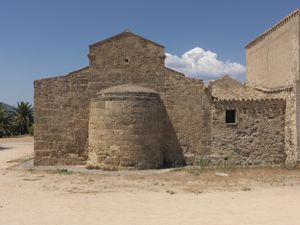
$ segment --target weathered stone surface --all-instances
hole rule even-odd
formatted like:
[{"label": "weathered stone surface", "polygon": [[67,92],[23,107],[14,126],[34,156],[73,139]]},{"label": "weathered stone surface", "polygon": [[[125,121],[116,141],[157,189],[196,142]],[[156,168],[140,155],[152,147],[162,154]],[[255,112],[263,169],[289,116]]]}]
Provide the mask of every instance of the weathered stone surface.
[{"label": "weathered stone surface", "polygon": [[295,78],[299,79],[299,35],[300,27],[299,22],[300,14],[300,10],[298,10],[281,20],[280,22],[257,38],[246,46],[247,81],[249,86],[263,88],[281,88],[290,85],[294,85]]},{"label": "weathered stone surface", "polygon": [[[208,118],[209,112],[205,113],[205,109],[210,107],[205,92],[205,88],[202,81],[188,78],[182,74],[164,67],[165,52],[162,46],[147,40],[129,32],[125,32],[110,39],[90,46],[90,51],[89,55],[90,63],[89,67],[76,71],[64,76],[35,81],[35,129],[36,133],[35,140],[35,165],[65,164],[68,151],[77,154],[78,160],[74,160],[74,165],[80,161],[84,164],[88,158],[88,135],[89,123],[91,128],[96,125],[98,118],[93,115],[93,104],[98,104],[99,109],[105,106],[103,102],[90,103],[92,99],[96,97],[99,91],[121,84],[130,84],[155,90],[161,97],[163,115],[161,121],[163,125],[162,133],[163,141],[162,146],[163,166],[185,165],[184,155],[190,151],[196,153],[207,152],[210,142],[209,134],[205,125],[209,123],[201,116],[207,114]],[[103,125],[106,129],[103,134],[104,138],[108,137],[108,133],[118,133],[127,131],[121,126],[117,129],[113,129],[113,118],[106,117]],[[140,118],[128,118],[123,121],[125,128]],[[137,128],[130,137],[134,140],[142,131]],[[42,151],[52,151],[52,156],[43,156]],[[124,135],[119,134],[121,140]]]},{"label": "weathered stone surface", "polygon": [[[212,115],[212,154],[207,158],[214,164],[225,162],[254,165],[263,163],[272,164],[284,163],[286,158],[285,147],[285,100],[264,100],[242,101],[235,100],[237,101],[216,101],[213,108]],[[225,110],[236,110],[236,123],[230,124],[225,123]]]},{"label": "weathered stone surface", "polygon": [[[90,112],[89,139],[89,156],[88,165],[92,167],[97,167],[105,169],[108,164],[110,168],[119,169],[131,167],[139,169],[153,169],[163,167],[162,140],[163,125],[162,121],[163,115],[163,106],[159,94],[151,89],[130,85],[120,85],[100,92],[96,97],[91,100]],[[109,126],[107,126],[107,121],[109,121]]]},{"label": "weathered stone surface", "polygon": [[229,76],[227,75],[226,75],[215,81],[210,81],[208,87],[210,91],[212,96],[217,99],[228,99],[226,100],[234,99],[238,99],[242,100],[260,98],[264,98],[266,95],[260,91],[254,89],[250,87],[245,84],[241,84],[239,81],[235,80]]},{"label": "weathered stone surface", "polygon": [[[206,88],[202,80],[193,79],[164,66],[165,53],[164,47],[130,32],[126,32],[89,46],[89,66],[82,69],[63,76],[35,81],[35,156],[34,165],[86,164],[108,170],[127,168],[147,169],[192,164],[200,160],[207,160],[213,163],[221,163],[225,161],[244,164],[296,162],[299,154],[300,113],[299,62],[299,24],[299,11],[283,24],[247,46],[247,73],[248,83],[243,85],[227,76],[212,83]],[[225,109],[234,109],[237,113],[237,124],[225,124]]]},{"label": "weathered stone surface", "polygon": [[261,35],[253,41],[249,43],[246,47],[247,79],[247,85],[255,88],[271,97],[280,96],[286,100],[285,134],[285,147],[287,156],[286,161],[287,164],[292,165],[296,163],[299,159],[300,149],[300,141],[298,140],[300,136],[300,89],[298,86],[300,75],[300,10],[297,9]]}]

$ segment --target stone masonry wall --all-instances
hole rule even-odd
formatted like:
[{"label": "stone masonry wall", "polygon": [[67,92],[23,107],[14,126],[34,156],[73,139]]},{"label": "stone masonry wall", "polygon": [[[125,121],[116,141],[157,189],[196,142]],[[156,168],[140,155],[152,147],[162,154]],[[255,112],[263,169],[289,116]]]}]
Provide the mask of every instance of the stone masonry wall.
[{"label": "stone masonry wall", "polygon": [[124,84],[134,84],[143,87],[147,87],[160,92],[164,92],[164,61],[165,57],[164,48],[161,46],[140,38],[129,32],[124,32],[118,37],[109,39],[105,43],[101,42],[90,46],[89,54],[90,64],[90,72],[91,76],[89,82],[90,93],[96,91],[117,85]]},{"label": "stone masonry wall", "polygon": [[182,74],[164,67],[165,52],[163,47],[129,32],[125,32],[112,38],[90,46],[89,58],[90,66],[81,70],[73,72],[65,76],[35,81],[35,157],[34,161],[35,165],[75,164],[85,164],[87,159],[89,107],[90,100],[96,96],[99,91],[114,86],[124,84],[131,84],[153,89],[159,93],[165,107],[163,121],[164,126],[163,135],[165,142],[163,147],[164,165],[168,166],[183,165],[186,158],[187,163],[192,163],[199,156],[209,154],[210,144],[210,106],[209,99],[202,81],[186,77]]},{"label": "stone masonry wall", "polygon": [[[299,139],[300,133],[300,119],[299,115],[300,101],[299,89],[298,84],[300,76],[300,10],[298,9],[291,13],[246,46],[247,85],[261,90],[272,98],[272,96],[278,96],[284,98],[286,101],[285,135],[286,155],[287,153],[286,163],[290,166],[294,166],[299,159],[300,149]],[[289,89],[288,93],[283,89]]]},{"label": "stone masonry wall", "polygon": [[[163,47],[129,32],[124,32],[107,40],[91,45],[89,52],[89,66],[64,76],[39,80],[34,82],[35,94],[35,152],[34,165],[69,165],[86,164],[88,158],[90,103],[100,91],[117,85],[128,84],[152,89],[159,93],[161,100],[162,112],[161,116],[162,128],[161,134],[163,142],[161,146],[163,166],[174,166],[194,163],[200,159],[208,159],[215,163],[224,161],[225,159],[232,160],[236,163],[245,163],[252,164],[264,162],[269,163],[274,163],[286,161],[295,161],[296,155],[297,138],[295,117],[296,103],[296,91],[294,87],[282,97],[287,100],[276,100],[236,101],[230,102],[226,101],[212,102],[210,90],[204,86],[203,81],[189,78],[178,72],[165,68],[164,63],[165,55]],[[224,121],[225,109],[237,108],[238,123],[234,125],[227,125]],[[265,93],[266,98],[273,98],[281,94]]]},{"label": "stone masonry wall", "polygon": [[[286,158],[285,147],[285,101],[281,100],[256,100],[254,101],[215,101],[212,113],[212,154],[206,158],[214,164],[220,163],[224,161],[241,164],[251,164],[249,165],[265,163],[284,163]],[[236,110],[236,124],[225,124],[225,110]]]},{"label": "stone masonry wall", "polygon": [[297,105],[296,102],[296,98],[297,100],[296,94],[300,90],[297,90],[296,85],[291,85],[291,86],[281,89],[260,90],[264,95],[264,99],[280,98],[285,100],[286,104],[285,113],[285,146],[286,160],[286,164],[290,167],[292,167],[296,165],[297,161],[299,158],[298,156],[299,152],[299,146],[297,143],[297,136],[298,138],[296,122],[297,120],[296,116],[298,115],[296,112]]},{"label": "stone masonry wall", "polygon": [[87,68],[65,76],[52,78],[35,81],[34,85],[35,129],[35,138],[34,147],[35,151],[34,164],[39,165],[70,164],[84,164],[87,158],[86,145],[86,140],[88,136],[88,107],[89,103],[87,91],[89,74]]},{"label": "stone masonry wall", "polygon": [[163,157],[161,149],[162,141],[162,107],[160,98],[158,93],[113,93],[109,94],[101,94],[92,100],[90,107],[89,136],[89,158],[88,165],[92,167],[98,167],[105,170],[128,169],[132,168],[139,169],[154,169],[161,168],[163,164]]},{"label": "stone masonry wall", "polygon": [[[165,148],[169,149],[170,153],[167,158],[169,158],[169,161],[174,161],[172,158],[178,155],[178,152],[182,152],[185,158],[186,164],[193,164],[197,158],[201,158],[206,155],[210,154],[211,128],[211,104],[210,100],[211,98],[210,94],[206,92],[205,86],[201,80],[190,78],[188,78],[177,72],[167,69],[165,76],[165,92],[161,95],[169,120],[166,125],[170,127],[165,130],[164,136]],[[171,148],[174,151],[170,151]]]},{"label": "stone masonry wall", "polygon": [[249,86],[261,88],[279,88],[288,86],[294,84],[296,79],[299,79],[299,58],[300,14],[300,10],[298,10],[284,19],[273,28],[266,32],[248,45],[246,47],[246,53],[247,83]]}]

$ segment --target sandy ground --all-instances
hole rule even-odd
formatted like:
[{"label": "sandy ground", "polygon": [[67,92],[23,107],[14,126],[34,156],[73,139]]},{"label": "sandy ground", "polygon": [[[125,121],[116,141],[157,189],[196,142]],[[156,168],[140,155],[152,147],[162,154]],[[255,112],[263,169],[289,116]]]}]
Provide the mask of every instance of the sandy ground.
[{"label": "sandy ground", "polygon": [[[88,225],[111,224],[150,225],[154,224],[175,225],[189,224],[222,225],[251,225],[255,224],[268,225],[300,225],[300,169],[288,170],[280,168],[232,169],[219,169],[206,171],[190,168],[173,170],[114,172],[88,171],[81,167],[75,168],[33,168],[28,160],[32,157],[33,151],[32,139],[27,137],[11,139],[0,139],[0,225]],[[218,173],[227,173],[228,176],[220,176],[215,174]]]}]

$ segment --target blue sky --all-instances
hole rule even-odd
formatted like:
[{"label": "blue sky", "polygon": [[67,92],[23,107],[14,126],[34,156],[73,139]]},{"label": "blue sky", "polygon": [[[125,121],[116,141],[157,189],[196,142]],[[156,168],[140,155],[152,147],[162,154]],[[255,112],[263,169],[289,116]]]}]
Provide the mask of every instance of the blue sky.
[{"label": "blue sky", "polygon": [[[285,16],[300,6],[300,2],[295,0],[253,0],[249,1],[235,0],[200,0],[196,1],[190,0],[181,1],[173,0],[168,1],[158,0],[145,1],[125,0],[121,1],[112,0],[108,1],[84,0],[28,0],[24,1],[6,0],[0,0],[0,101],[15,105],[17,101],[26,101],[33,102],[33,81],[37,79],[64,74],[88,65],[88,45],[121,32],[127,28],[138,34],[164,45],[172,63],[182,62],[182,55],[195,56],[201,54],[212,58],[220,63],[220,68],[226,68],[227,64],[245,65],[245,53],[244,46],[251,40]],[[209,71],[203,79],[216,78],[215,73],[210,77]],[[203,78],[198,74],[192,76]],[[243,76],[239,75],[239,79],[243,80]]]}]

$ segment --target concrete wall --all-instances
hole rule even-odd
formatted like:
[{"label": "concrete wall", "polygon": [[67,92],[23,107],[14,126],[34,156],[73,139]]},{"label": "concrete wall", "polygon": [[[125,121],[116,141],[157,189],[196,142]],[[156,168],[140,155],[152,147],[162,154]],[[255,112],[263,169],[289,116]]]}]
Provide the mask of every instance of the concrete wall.
[{"label": "concrete wall", "polygon": [[247,83],[249,86],[263,88],[278,88],[295,84],[294,83],[295,79],[299,79],[299,10],[296,13],[288,17],[246,46]]},{"label": "concrete wall", "polygon": [[[257,100],[253,101],[218,101],[214,102],[212,114],[212,153],[210,156],[206,157],[211,163],[216,164],[227,161],[233,163],[245,164],[278,163],[284,163],[286,158],[285,147],[285,101],[281,100]],[[236,124],[229,124],[225,123],[225,110],[236,110]]]}]

